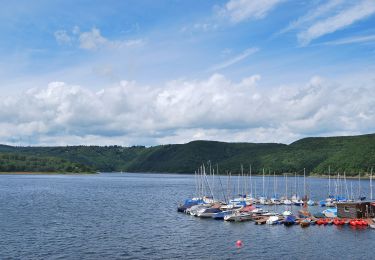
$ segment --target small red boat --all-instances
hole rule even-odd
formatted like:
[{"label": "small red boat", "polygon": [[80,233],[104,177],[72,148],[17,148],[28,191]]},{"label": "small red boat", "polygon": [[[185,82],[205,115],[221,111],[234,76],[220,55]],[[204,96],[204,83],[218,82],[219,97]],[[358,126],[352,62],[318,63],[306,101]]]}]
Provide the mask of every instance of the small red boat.
[{"label": "small red boat", "polygon": [[345,220],[343,219],[336,218],[333,220],[333,224],[336,225],[344,225],[345,224]]}]

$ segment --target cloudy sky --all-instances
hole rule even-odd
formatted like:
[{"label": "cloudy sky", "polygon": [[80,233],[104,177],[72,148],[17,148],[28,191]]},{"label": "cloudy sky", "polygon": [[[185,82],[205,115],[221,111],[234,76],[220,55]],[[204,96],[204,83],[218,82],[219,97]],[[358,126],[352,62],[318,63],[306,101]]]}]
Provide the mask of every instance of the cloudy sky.
[{"label": "cloudy sky", "polygon": [[186,142],[199,139],[235,142],[278,142],[289,143],[306,136],[325,136],[375,133],[375,0],[204,0],[127,0],[121,1],[17,0],[1,2],[8,7],[0,9],[0,143],[15,145],[73,145],[77,144],[120,145],[151,145]]}]

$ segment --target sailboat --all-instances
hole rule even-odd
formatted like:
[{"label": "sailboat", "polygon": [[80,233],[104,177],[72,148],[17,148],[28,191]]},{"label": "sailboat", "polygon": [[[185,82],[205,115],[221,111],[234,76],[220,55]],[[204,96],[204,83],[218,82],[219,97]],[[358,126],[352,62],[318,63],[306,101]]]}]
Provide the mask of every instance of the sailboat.
[{"label": "sailboat", "polygon": [[285,188],[286,186],[285,191],[285,196],[283,200],[282,201],[281,200],[282,204],[286,205],[290,205],[292,204],[291,200],[288,199],[288,193],[287,189],[288,191],[287,184],[287,176],[285,173]]},{"label": "sailboat", "polygon": [[266,203],[267,205],[267,199],[265,195],[265,174],[264,169],[263,167],[262,184],[262,196],[259,197],[259,204],[265,205]]},{"label": "sailboat", "polygon": [[297,175],[295,172],[295,193],[292,197],[292,201],[293,205],[300,206],[304,205],[303,204],[303,201],[299,198],[298,193],[297,177]]},{"label": "sailboat", "polygon": [[277,181],[275,171],[274,173],[274,183],[273,181],[274,187],[274,192],[273,196],[270,200],[270,203],[274,205],[280,205],[281,203],[281,201],[277,198],[277,194],[276,190],[277,188]]},{"label": "sailboat", "polygon": [[334,207],[334,199],[332,195],[331,194],[331,182],[330,165],[328,168],[328,175],[329,179],[328,184],[328,198],[326,198],[326,199],[319,202],[319,205],[322,207]]},{"label": "sailboat", "polygon": [[251,205],[257,202],[256,201],[256,200],[253,193],[252,176],[252,167],[250,163],[249,170],[249,181],[250,191],[249,196],[246,196],[246,203],[247,205]]}]

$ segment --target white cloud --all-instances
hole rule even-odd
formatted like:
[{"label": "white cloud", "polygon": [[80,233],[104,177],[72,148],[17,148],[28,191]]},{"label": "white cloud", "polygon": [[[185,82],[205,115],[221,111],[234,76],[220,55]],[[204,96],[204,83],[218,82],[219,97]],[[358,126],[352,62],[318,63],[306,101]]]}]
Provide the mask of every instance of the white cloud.
[{"label": "white cloud", "polygon": [[82,32],[78,26],[74,26],[71,34],[64,30],[59,30],[54,33],[57,42],[61,44],[66,44],[74,42],[78,42],[79,48],[92,51],[104,48],[109,49],[117,49],[126,48],[137,47],[141,46],[145,44],[145,40],[143,39],[114,40],[110,40],[104,37],[101,33],[99,29],[94,26],[90,31]]},{"label": "white cloud", "polygon": [[337,31],[347,27],[354,23],[364,19],[375,13],[375,1],[371,0],[361,0],[363,1],[356,2],[356,4],[342,10],[338,14],[329,17],[325,19],[316,21],[310,26],[306,29],[297,34],[299,42],[303,45],[309,44],[312,40]]},{"label": "white cloud", "polygon": [[340,39],[332,41],[326,42],[325,41],[324,45],[340,45],[356,43],[362,43],[371,42],[375,42],[375,35],[367,35],[363,36],[357,36],[345,38]]},{"label": "white cloud", "polygon": [[219,27],[218,24],[210,22],[206,22],[200,23],[199,22],[191,25],[183,26],[180,30],[180,32],[185,33],[204,32],[213,31],[217,29]]},{"label": "white cloud", "polygon": [[70,44],[72,41],[72,39],[65,30],[59,30],[54,33],[54,36],[56,40],[59,44]]},{"label": "white cloud", "polygon": [[81,33],[79,37],[79,47],[83,49],[91,50],[95,50],[102,46],[107,44],[108,42],[108,40],[101,35],[100,30],[96,28],[92,28],[91,31]]},{"label": "white cloud", "polygon": [[226,68],[235,64],[245,59],[251,55],[254,54],[260,50],[257,48],[249,48],[244,51],[239,55],[234,57],[219,64],[213,66],[208,70],[211,71],[217,71]]},{"label": "white cloud", "polygon": [[251,19],[260,19],[265,17],[278,3],[282,2],[282,0],[231,0],[226,3],[224,7],[220,9],[219,13],[224,16],[227,16],[232,22],[236,23]]},{"label": "white cloud", "polygon": [[206,139],[228,141],[267,142],[290,142],[301,137],[340,134],[355,134],[375,131],[375,102],[374,81],[356,81],[355,85],[347,83],[331,82],[318,77],[312,78],[305,86],[270,88],[260,85],[260,76],[254,75],[237,82],[233,82],[221,74],[215,74],[207,79],[198,81],[176,80],[159,87],[142,86],[134,82],[123,81],[115,86],[96,91],[79,86],[74,86],[61,82],[50,83],[46,88],[28,90],[20,95],[8,96],[0,99],[0,143],[17,144],[40,144],[47,145],[60,144],[112,144],[129,145],[138,144],[181,143],[196,139]]},{"label": "white cloud", "polygon": [[302,26],[307,23],[311,22],[325,15],[336,8],[345,3],[345,0],[330,0],[321,5],[318,5],[316,9],[311,10],[305,15],[290,23],[287,27],[280,31],[280,33],[285,33],[292,30],[296,29]]}]

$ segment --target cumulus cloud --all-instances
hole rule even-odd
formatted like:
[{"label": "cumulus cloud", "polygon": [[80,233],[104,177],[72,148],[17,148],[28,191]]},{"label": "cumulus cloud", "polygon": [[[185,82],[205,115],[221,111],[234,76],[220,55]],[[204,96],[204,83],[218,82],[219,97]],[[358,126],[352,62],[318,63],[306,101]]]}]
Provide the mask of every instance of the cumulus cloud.
[{"label": "cumulus cloud", "polygon": [[129,145],[140,144],[151,145],[163,143],[180,143],[198,139],[253,142],[290,142],[300,137],[341,134],[354,134],[372,132],[375,128],[375,95],[373,89],[374,82],[358,83],[354,86],[339,85],[317,77],[312,78],[309,82],[299,88],[291,87],[268,88],[260,85],[260,75],[254,75],[237,82],[233,82],[221,74],[215,74],[207,79],[196,81],[181,80],[171,81],[160,87],[143,86],[133,82],[122,81],[115,86],[96,91],[80,86],[69,85],[63,82],[52,82],[45,88],[34,88],[16,96],[3,97],[0,101],[0,139],[2,143],[15,144],[63,145],[68,144],[112,144]]},{"label": "cumulus cloud", "polygon": [[278,3],[282,2],[282,0],[229,0],[219,11],[220,15],[228,17],[232,22],[236,23],[251,19],[260,19],[265,17]]}]

